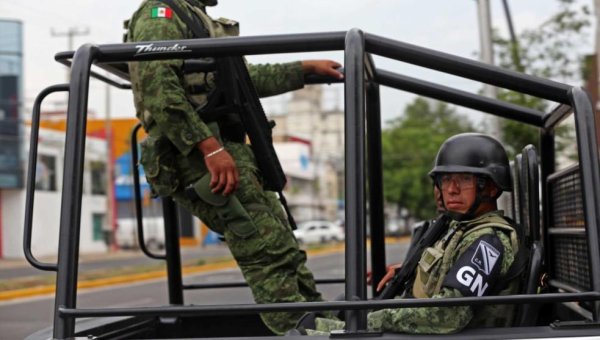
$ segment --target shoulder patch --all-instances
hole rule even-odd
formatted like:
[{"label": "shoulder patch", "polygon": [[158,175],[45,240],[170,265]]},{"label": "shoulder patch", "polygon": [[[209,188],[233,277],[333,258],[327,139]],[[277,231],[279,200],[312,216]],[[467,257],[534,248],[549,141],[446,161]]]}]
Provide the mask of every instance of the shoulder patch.
[{"label": "shoulder patch", "polygon": [[171,8],[167,7],[153,7],[151,10],[151,18],[162,18],[171,19],[173,13]]},{"label": "shoulder patch", "polygon": [[502,257],[504,252],[504,248],[499,238],[494,234],[486,234],[475,240],[463,254],[457,260],[447,274],[443,282],[443,286],[457,289],[465,296],[482,296],[487,294],[498,280],[500,274]]},{"label": "shoulder patch", "polygon": [[480,240],[477,246],[475,253],[471,259],[471,263],[478,267],[479,270],[483,271],[486,275],[490,275],[498,259],[499,259],[500,251],[490,244],[482,240]]}]

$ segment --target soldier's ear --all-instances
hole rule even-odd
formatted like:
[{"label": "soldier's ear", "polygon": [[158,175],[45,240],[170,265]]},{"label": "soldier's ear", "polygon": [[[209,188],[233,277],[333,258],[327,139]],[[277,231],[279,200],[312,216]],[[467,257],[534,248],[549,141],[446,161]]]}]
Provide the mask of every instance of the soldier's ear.
[{"label": "soldier's ear", "polygon": [[499,188],[491,181],[488,180],[486,184],[486,190],[488,194],[489,192],[489,197],[493,198],[497,198],[500,194],[501,192]]}]

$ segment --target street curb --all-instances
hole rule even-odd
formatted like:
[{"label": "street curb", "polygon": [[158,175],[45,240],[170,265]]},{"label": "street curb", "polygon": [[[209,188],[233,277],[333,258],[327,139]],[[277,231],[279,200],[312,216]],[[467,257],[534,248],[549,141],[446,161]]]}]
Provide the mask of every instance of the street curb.
[{"label": "street curb", "polygon": [[[111,277],[110,278],[82,281],[77,284],[78,289],[88,289],[114,285],[131,283],[151,280],[166,277],[166,270],[160,270],[144,273],[134,274]],[[51,294],[55,293],[55,285],[43,285],[45,286],[34,287],[0,292],[0,301],[10,300],[35,296]],[[187,275],[232,268],[236,268],[236,262],[233,260],[226,261],[201,265],[183,267],[182,270],[183,275]],[[311,256],[325,255],[343,250],[343,245],[338,245],[325,249],[321,249],[306,251]]]},{"label": "street curb", "polygon": [[[161,270],[144,273],[117,276],[108,278],[82,281],[77,284],[78,289],[88,289],[123,284],[146,281],[166,277],[166,270]],[[43,286],[35,287],[0,292],[0,301],[4,301],[30,297],[55,293],[55,285],[47,285]],[[187,266],[182,268],[182,274],[187,275],[232,268],[237,266],[234,260],[226,261],[193,266]],[[306,251],[309,256],[322,256],[343,251],[344,247],[343,242],[326,248],[308,250]],[[392,240],[386,240],[386,242],[403,242],[405,238],[396,238]]]}]

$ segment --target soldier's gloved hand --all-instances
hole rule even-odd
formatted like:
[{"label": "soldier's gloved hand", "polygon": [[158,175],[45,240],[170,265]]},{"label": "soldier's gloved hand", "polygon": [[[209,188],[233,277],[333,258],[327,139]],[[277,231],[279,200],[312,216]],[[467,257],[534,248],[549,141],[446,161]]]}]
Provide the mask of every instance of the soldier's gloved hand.
[{"label": "soldier's gloved hand", "polygon": [[232,157],[218,142],[214,137],[210,137],[198,144],[200,151],[204,154],[206,167],[211,175],[211,180],[209,185],[213,193],[221,193],[226,196],[232,193],[237,189],[239,181],[239,173],[235,163]]},{"label": "soldier's gloved hand", "polygon": [[341,67],[342,65],[336,61],[330,60],[303,60],[302,63],[302,67],[305,74],[314,74],[333,77],[337,79],[343,79],[344,75],[336,69]]}]

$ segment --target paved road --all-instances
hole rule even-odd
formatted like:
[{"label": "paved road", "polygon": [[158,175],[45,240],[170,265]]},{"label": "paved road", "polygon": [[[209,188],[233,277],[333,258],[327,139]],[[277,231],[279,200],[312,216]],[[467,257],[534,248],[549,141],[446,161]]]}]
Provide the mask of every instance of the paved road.
[{"label": "paved road", "polygon": [[[163,261],[148,258],[139,251],[121,251],[116,253],[100,254],[95,254],[84,256],[80,259],[79,272],[82,273],[89,271],[119,267],[147,265],[162,263]],[[2,260],[0,263],[0,280],[42,275],[53,275],[53,272],[45,272],[34,268],[23,260],[16,261]],[[195,259],[214,257],[230,256],[229,250],[223,245],[212,245],[204,248],[197,247],[189,248],[183,248],[181,252],[182,262]],[[39,260],[43,262],[54,263],[56,259]],[[161,253],[157,251],[157,254]]]},{"label": "paved road", "polygon": [[[165,305],[168,300],[165,280],[161,279],[147,282],[80,291],[78,295],[78,307],[131,307]],[[0,303],[0,339],[20,339],[36,331],[49,326],[52,322],[53,296],[47,296],[11,302]],[[249,290],[245,288],[231,288],[227,289],[212,289],[185,291],[185,303],[204,304],[252,303],[252,299]],[[309,266],[318,278],[342,278],[344,271],[344,261],[342,253],[309,258]],[[237,268],[185,277],[184,281],[188,283],[229,282],[237,282],[242,280],[241,274]],[[388,256],[389,262],[398,262],[406,251],[406,244],[388,245]],[[320,286],[319,288],[326,299],[332,299],[343,292],[343,286],[338,284]]]}]

